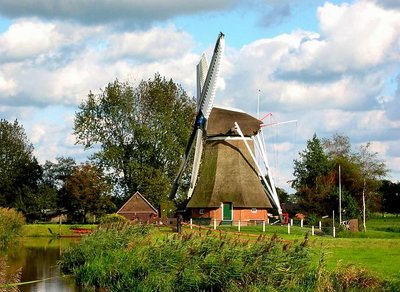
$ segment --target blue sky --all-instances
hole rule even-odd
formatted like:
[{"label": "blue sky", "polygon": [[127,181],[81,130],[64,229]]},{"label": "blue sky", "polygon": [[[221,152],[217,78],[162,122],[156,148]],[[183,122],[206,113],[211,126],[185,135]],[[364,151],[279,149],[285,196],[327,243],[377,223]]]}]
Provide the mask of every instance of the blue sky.
[{"label": "blue sky", "polygon": [[41,163],[59,156],[71,156],[82,162],[88,155],[75,141],[72,131],[74,116],[79,104],[90,91],[98,92],[116,78],[134,83],[151,77],[157,72],[181,84],[191,94],[195,94],[195,65],[203,51],[210,52],[220,31],[226,35],[226,49],[215,104],[239,108],[252,114],[256,113],[257,95],[260,90],[260,113],[272,113],[272,121],[298,120],[294,123],[266,129],[269,155],[278,186],[288,189],[287,181],[292,178],[293,161],[315,132],[318,137],[331,137],[335,132],[348,136],[355,147],[371,142],[371,151],[376,151],[391,171],[389,179],[400,180],[400,53],[400,2],[395,0],[320,1],[315,0],[199,1],[174,0],[168,1],[138,1],[72,0],[67,2],[51,0],[0,0],[0,117],[8,120],[19,119],[35,148],[35,154]]}]

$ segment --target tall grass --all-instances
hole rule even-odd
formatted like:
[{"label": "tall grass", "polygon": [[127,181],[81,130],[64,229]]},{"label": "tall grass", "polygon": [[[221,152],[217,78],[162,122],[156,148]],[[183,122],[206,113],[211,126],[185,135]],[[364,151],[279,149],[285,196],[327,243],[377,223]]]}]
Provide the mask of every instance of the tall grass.
[{"label": "tall grass", "polygon": [[60,264],[64,272],[74,274],[78,283],[87,289],[113,291],[328,291],[389,290],[393,287],[355,267],[344,267],[334,272],[328,271],[325,267],[323,255],[318,266],[311,265],[310,253],[307,246],[308,238],[296,243],[283,242],[277,236],[267,239],[261,235],[256,241],[242,240],[238,238],[221,236],[217,237],[190,234],[161,236],[148,227],[125,225],[120,225],[103,228],[82,240],[80,244],[66,251]]},{"label": "tall grass", "polygon": [[21,279],[22,270],[20,269],[19,269],[12,274],[7,273],[8,268],[7,261],[7,257],[1,257],[0,255],[0,291],[3,292],[17,292],[20,290],[15,286],[10,286],[9,283],[19,283]]},{"label": "tall grass", "polygon": [[16,209],[4,208],[0,208],[0,248],[6,246],[14,239],[20,234],[22,227],[25,223],[25,218],[22,213],[15,210]]}]

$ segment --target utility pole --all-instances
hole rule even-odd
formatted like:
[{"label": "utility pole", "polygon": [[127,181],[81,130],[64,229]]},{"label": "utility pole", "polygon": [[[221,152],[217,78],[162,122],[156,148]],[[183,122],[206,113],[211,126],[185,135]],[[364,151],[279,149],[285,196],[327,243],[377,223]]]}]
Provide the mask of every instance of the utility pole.
[{"label": "utility pole", "polygon": [[339,179],[338,177],[339,181],[339,223],[341,226],[342,222],[342,215],[341,200],[342,202],[341,195],[341,168],[339,164]]},{"label": "utility pole", "polygon": [[365,194],[366,182],[364,177],[364,182],[362,198],[363,204],[363,227],[365,233],[366,231],[366,207],[365,198]]}]

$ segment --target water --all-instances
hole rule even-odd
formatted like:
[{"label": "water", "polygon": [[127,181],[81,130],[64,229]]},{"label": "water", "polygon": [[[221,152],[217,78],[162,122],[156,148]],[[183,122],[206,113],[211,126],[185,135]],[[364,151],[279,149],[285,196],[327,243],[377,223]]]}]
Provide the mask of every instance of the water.
[{"label": "water", "polygon": [[9,249],[6,254],[7,256],[8,273],[14,273],[17,269],[22,268],[21,283],[30,281],[43,280],[39,282],[18,286],[19,290],[23,292],[28,291],[46,291],[53,292],[51,291],[63,292],[78,291],[72,278],[60,277],[60,272],[57,263],[64,249],[75,242],[80,239],[63,238],[59,239],[37,238],[23,238],[19,243]]}]

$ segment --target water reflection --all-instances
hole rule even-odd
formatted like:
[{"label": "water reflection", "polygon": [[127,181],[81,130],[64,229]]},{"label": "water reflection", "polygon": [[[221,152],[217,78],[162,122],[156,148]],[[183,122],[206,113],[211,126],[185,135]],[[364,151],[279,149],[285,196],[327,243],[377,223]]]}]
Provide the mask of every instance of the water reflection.
[{"label": "water reflection", "polygon": [[53,239],[43,238],[23,238],[18,244],[8,249],[7,254],[8,273],[13,273],[22,267],[21,283],[25,282],[48,279],[47,280],[19,286],[18,287],[20,291],[77,291],[75,286],[73,280],[67,278],[61,277],[57,263],[63,250],[68,246],[77,242],[80,239],[70,238]]}]

